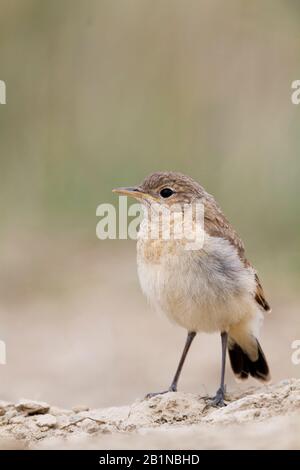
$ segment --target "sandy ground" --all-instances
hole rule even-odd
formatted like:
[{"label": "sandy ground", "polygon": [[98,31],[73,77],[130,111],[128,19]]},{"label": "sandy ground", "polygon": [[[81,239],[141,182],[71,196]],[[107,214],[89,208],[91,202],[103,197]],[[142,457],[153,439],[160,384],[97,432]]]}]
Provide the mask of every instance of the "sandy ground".
[{"label": "sandy ground", "polygon": [[[113,406],[120,407],[141,400],[147,392],[163,390],[169,385],[185,340],[185,331],[152,312],[139,290],[136,272],[134,242],[107,242],[89,246],[73,238],[71,242],[61,239],[39,239],[39,243],[29,237],[19,237],[16,241],[12,236],[3,241],[1,246],[0,295],[0,339],[5,341],[7,349],[7,364],[0,366],[1,385],[0,399],[17,404],[22,397],[54,404],[59,408],[68,409],[78,406],[97,410]],[[207,421],[212,412],[199,413],[197,420],[191,424],[183,418],[179,428],[174,422],[153,428],[143,424],[140,432],[101,432],[101,440],[89,434],[88,440],[75,434],[79,447],[166,447],[199,448],[260,447],[289,448],[299,447],[297,435],[299,416],[291,415],[293,407],[277,412],[277,401],[266,418],[247,419],[247,423],[231,422],[213,423]],[[263,277],[273,309],[272,313],[266,316],[261,341],[271,368],[273,383],[291,378],[300,379],[300,365],[294,365],[291,360],[293,340],[300,338],[299,294],[289,291],[289,283],[277,285],[267,273]],[[220,341],[218,335],[199,335],[192,346],[179,386],[180,391],[193,394],[189,397],[210,395],[215,392],[219,379],[220,357]],[[258,383],[253,381],[240,385],[235,382],[229,366],[226,375],[228,396],[241,396],[250,387],[255,387],[256,393],[263,393]],[[223,416],[224,411],[218,411],[216,416]],[[233,403],[225,409],[231,411]],[[180,399],[189,395],[179,395]]]},{"label": "sandy ground", "polygon": [[69,410],[60,409],[41,402],[22,400],[15,404],[2,402],[0,406],[0,440],[8,447],[22,446],[33,449],[60,448],[162,448],[199,449],[234,448],[279,448],[300,449],[300,379],[282,381],[274,386],[265,387],[258,391],[253,389],[243,393],[228,395],[227,406],[223,408],[215,408],[210,405],[209,398],[180,392],[161,395],[148,399],[140,400],[129,406],[94,409],[79,407]]}]

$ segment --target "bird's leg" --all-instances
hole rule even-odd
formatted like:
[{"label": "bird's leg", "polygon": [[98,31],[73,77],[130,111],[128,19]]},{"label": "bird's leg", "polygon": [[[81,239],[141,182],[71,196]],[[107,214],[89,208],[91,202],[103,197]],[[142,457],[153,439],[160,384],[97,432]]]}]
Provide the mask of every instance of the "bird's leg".
[{"label": "bird's leg", "polygon": [[226,356],[227,344],[228,336],[227,332],[222,332],[221,335],[222,351],[222,355],[221,376],[221,380],[220,387],[217,391],[215,396],[212,400],[211,405],[221,407],[226,406],[224,402],[225,390],[225,372]]},{"label": "bird's leg", "polygon": [[189,332],[187,336],[187,337],[184,349],[174,377],[171,385],[169,389],[169,391],[173,391],[173,392],[177,391],[177,386],[186,357],[192,342],[195,336],[196,336],[196,332]]},{"label": "bird's leg", "polygon": [[188,332],[187,338],[186,341],[183,352],[180,359],[175,375],[171,384],[168,390],[162,392],[158,392],[150,393],[146,395],[146,398],[150,398],[157,395],[163,394],[169,392],[176,392],[177,390],[177,386],[184,363],[192,342],[195,336],[196,336],[196,332]]}]

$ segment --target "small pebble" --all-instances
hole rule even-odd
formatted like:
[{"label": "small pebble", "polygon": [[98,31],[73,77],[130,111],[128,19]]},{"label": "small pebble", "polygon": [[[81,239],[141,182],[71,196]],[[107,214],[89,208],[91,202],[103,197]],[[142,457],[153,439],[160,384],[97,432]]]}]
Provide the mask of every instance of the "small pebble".
[{"label": "small pebble", "polygon": [[50,407],[47,403],[43,402],[36,401],[24,399],[21,399],[16,405],[16,409],[19,411],[24,412],[28,415],[41,414],[45,414],[49,412]]},{"label": "small pebble", "polygon": [[72,410],[74,413],[78,413],[86,411],[88,411],[91,409],[87,406],[83,405],[77,405],[72,408]]},{"label": "small pebble", "polygon": [[35,420],[37,425],[40,427],[49,427],[47,428],[55,427],[57,423],[57,420],[55,416],[48,414],[43,415],[37,416]]}]

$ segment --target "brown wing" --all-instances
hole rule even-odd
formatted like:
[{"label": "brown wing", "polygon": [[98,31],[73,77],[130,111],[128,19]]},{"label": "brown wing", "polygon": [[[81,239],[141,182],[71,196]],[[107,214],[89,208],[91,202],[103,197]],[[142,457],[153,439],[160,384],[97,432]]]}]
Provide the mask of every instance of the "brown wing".
[{"label": "brown wing", "polygon": [[[214,199],[211,195],[207,194],[205,200],[204,223],[204,230],[211,236],[225,238],[235,247],[244,265],[248,267],[252,267],[250,262],[247,259],[245,255],[245,249],[242,241],[234,229],[229,223]],[[266,299],[259,279],[257,273],[255,273],[256,289],[254,294],[256,302],[266,311],[272,311]]]},{"label": "brown wing", "polygon": [[265,311],[270,312],[271,310],[271,308],[269,304],[265,298],[264,292],[262,286],[258,277],[257,272],[255,275],[256,285],[256,287],[255,298],[257,302]]}]

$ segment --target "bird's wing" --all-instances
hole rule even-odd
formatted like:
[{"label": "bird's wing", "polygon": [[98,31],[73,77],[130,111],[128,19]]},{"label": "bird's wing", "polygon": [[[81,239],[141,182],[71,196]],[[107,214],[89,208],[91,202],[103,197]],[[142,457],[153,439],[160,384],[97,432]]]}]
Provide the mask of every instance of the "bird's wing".
[{"label": "bird's wing", "polygon": [[[209,196],[205,199],[204,222],[204,229],[210,236],[223,238],[229,241],[236,249],[241,260],[246,267],[252,267],[251,263],[246,259],[244,244],[236,232],[225,217],[214,199],[211,195],[206,195]],[[263,289],[257,274],[255,271],[256,290],[254,296],[257,303],[266,311],[272,311],[265,297]]]},{"label": "bird's wing", "polygon": [[263,289],[259,279],[257,273],[255,273],[256,286],[255,299],[260,306],[267,312],[271,312],[271,308],[265,297]]}]

